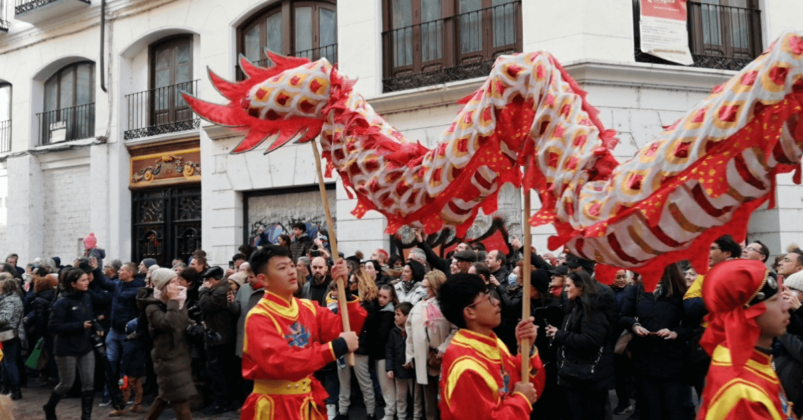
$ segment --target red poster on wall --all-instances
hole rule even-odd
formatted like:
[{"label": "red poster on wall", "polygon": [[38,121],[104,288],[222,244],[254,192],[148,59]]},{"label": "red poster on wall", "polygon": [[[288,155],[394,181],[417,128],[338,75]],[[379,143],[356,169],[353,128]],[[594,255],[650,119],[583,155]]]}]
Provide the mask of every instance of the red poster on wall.
[{"label": "red poster on wall", "polygon": [[675,63],[689,65],[693,63],[688,44],[687,15],[687,0],[640,0],[640,44],[641,51]]}]

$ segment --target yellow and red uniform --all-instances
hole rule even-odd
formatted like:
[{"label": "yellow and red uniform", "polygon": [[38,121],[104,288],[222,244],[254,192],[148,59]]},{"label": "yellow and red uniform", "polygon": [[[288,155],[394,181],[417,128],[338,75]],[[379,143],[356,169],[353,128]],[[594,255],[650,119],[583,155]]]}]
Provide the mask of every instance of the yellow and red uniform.
[{"label": "yellow and red uniform", "polygon": [[[528,419],[532,409],[531,405],[524,395],[512,392],[513,386],[521,380],[521,354],[513,358],[504,343],[494,335],[487,336],[461,328],[455,335],[443,357],[440,386],[440,408],[442,420],[485,419]],[[537,352],[530,359],[531,372],[530,379],[539,397],[543,391],[546,377],[540,357]]]},{"label": "yellow and red uniform", "polygon": [[[248,313],[245,324],[242,366],[243,377],[254,381],[254,390],[243,406],[241,419],[274,419],[278,420],[313,419],[326,419],[326,412],[323,402],[328,395],[322,385],[313,377],[313,373],[337,358],[332,343],[342,331],[342,321],[339,315],[319,306],[317,302],[294,298],[289,302],[272,292],[267,292],[258,304]],[[367,314],[356,299],[348,303],[351,330],[360,331]]]},{"label": "yellow and red uniform", "polygon": [[703,395],[703,400],[698,416],[698,420],[735,420],[772,419],[779,420],[786,419],[783,413],[780,397],[781,389],[779,381],[771,365],[771,357],[753,349],[752,353],[744,366],[737,374],[733,368],[730,351],[724,345],[718,345],[713,353],[712,360],[706,380],[706,385]]}]

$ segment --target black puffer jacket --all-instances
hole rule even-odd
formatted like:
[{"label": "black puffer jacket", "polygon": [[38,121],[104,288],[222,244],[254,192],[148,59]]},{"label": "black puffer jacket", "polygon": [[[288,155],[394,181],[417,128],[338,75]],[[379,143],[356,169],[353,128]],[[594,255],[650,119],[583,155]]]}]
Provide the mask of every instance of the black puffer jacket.
[{"label": "black puffer jacket", "polygon": [[93,332],[94,328],[84,329],[84,322],[94,319],[93,307],[90,295],[86,292],[64,292],[51,309],[48,325],[48,332],[55,335],[54,351],[56,356],[80,356],[92,351],[90,336]]},{"label": "black puffer jacket", "polygon": [[207,327],[220,334],[222,340],[216,345],[221,345],[229,343],[236,334],[235,320],[231,312],[228,307],[227,295],[230,289],[229,283],[222,279],[218,284],[211,288],[207,288],[203,287],[199,289],[199,305],[201,312],[201,318]]},{"label": "black puffer jacket", "polygon": [[363,301],[359,303],[367,313],[362,329],[359,335],[359,348],[353,353],[361,355],[371,355],[378,337],[379,331],[379,321],[377,315],[377,300],[371,301]]},{"label": "black puffer jacket", "polygon": [[402,329],[394,325],[389,335],[385,350],[385,368],[386,372],[393,371],[395,378],[402,379],[414,378],[414,369],[407,369],[403,367],[406,362],[406,336]]},{"label": "black puffer jacket", "polygon": [[388,340],[390,332],[395,328],[395,308],[392,302],[390,302],[384,307],[379,307],[377,302],[377,311],[376,315],[377,321],[377,333],[370,343],[371,346],[370,355],[374,360],[383,360],[386,356],[386,344]]},{"label": "black puffer jacket", "polygon": [[615,378],[613,368],[613,346],[605,340],[612,328],[605,313],[597,308],[587,316],[579,303],[571,305],[572,309],[565,317],[562,328],[558,330],[553,341],[553,346],[557,346],[557,364],[559,373],[564,360],[579,365],[587,365],[596,364],[595,370],[597,380],[590,383],[582,382],[569,382],[560,378],[559,384],[566,387],[587,388],[594,390],[612,389],[615,384]]},{"label": "black puffer jacket", "polygon": [[620,326],[631,332],[638,317],[638,323],[644,328],[651,332],[656,332],[665,328],[678,334],[677,338],[673,340],[667,340],[662,337],[654,336],[641,337],[634,335],[630,343],[629,348],[633,356],[633,364],[636,371],[642,376],[678,379],[682,377],[683,370],[686,353],[686,343],[691,333],[691,329],[683,323],[684,318],[683,299],[682,295],[667,297],[663,294],[657,299],[653,293],[647,293],[643,286],[626,288],[621,314]]},{"label": "black puffer jacket", "polygon": [[48,332],[47,326],[51,310],[51,306],[56,290],[57,289],[51,289],[45,291],[37,292],[31,305],[34,313],[36,333],[37,338],[43,336]]}]

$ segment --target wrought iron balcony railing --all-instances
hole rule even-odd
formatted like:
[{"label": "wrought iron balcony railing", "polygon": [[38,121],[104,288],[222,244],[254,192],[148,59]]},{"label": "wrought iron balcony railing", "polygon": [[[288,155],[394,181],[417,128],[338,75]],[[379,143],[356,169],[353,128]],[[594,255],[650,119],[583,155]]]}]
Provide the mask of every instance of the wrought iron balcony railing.
[{"label": "wrought iron balcony railing", "polygon": [[[297,57],[304,57],[310,59],[310,61],[315,61],[325,57],[331,64],[337,63],[338,57],[338,44],[330,45],[308,50],[297,52],[291,55]],[[259,67],[268,67],[272,64],[270,59],[261,59],[263,60],[252,61],[253,64]],[[245,79],[245,75],[240,68],[239,63],[235,66],[236,80],[241,81]]]},{"label": "wrought iron balcony railing", "polygon": [[151,89],[131,94],[125,96],[128,109],[128,128],[124,134],[124,139],[128,140],[153,136],[161,134],[191,130],[200,128],[200,119],[189,107],[180,94],[184,92],[194,95],[198,94],[198,79],[168,86]]},{"label": "wrought iron balcony railing", "polygon": [[[15,13],[17,15],[32,11],[36,9],[58,1],[64,1],[62,0],[16,0],[15,7]],[[91,0],[77,0],[83,2],[87,4],[91,4]]]},{"label": "wrought iron balcony railing", "polygon": [[0,153],[10,152],[11,147],[12,121],[13,120],[8,120],[4,121],[0,121]]},{"label": "wrought iron balcony railing", "polygon": [[95,115],[95,103],[82,105],[55,110],[36,114],[38,123],[39,145],[45,145],[80,139],[84,139],[94,137]]},{"label": "wrought iron balcony railing", "polygon": [[418,24],[392,29],[382,33],[383,53],[383,92],[391,92],[485,76],[489,73],[496,58],[500,55],[520,52],[522,48],[522,29],[521,0]]}]

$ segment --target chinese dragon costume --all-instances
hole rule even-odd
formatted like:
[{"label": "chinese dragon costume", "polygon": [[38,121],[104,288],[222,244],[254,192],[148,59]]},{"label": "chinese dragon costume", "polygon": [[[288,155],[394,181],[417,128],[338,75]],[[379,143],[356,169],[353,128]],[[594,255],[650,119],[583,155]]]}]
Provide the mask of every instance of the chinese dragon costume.
[{"label": "chinese dragon costume", "polygon": [[640,272],[649,291],[656,285],[666,265],[687,258],[701,274],[707,271],[708,247],[713,240],[728,232],[738,241],[744,240],[750,213],[767,202],[773,207],[777,174],[794,172],[795,183],[800,181],[800,160],[803,153],[803,124],[799,124],[803,102],[803,33],[786,32],[755,60],[665,130],[629,160],[619,164],[611,153],[617,142],[614,131],[605,129],[582,89],[549,53],[541,52],[498,56],[489,76],[475,93],[461,101],[465,105],[432,150],[408,139],[386,122],[327,60],[312,61],[269,54],[274,66],[260,69],[241,57],[241,68],[249,77],[240,83],[230,83],[210,72],[211,82],[230,103],[218,105],[183,95],[196,114],[215,124],[244,128],[248,132],[232,153],[248,152],[269,138],[272,142],[266,154],[293,140],[306,143],[320,136],[323,159],[328,161],[327,175],[336,170],[348,192],[359,199],[353,214],[360,217],[372,209],[387,217],[387,231],[392,234],[403,225],[422,226],[427,233],[437,232],[445,224],[456,226],[458,236],[466,232],[481,208],[488,215],[497,209],[496,195],[504,183],[536,191],[542,207],[530,220],[531,225],[553,224],[557,233],[548,240],[551,250],[564,246],[568,252],[601,264]]}]

